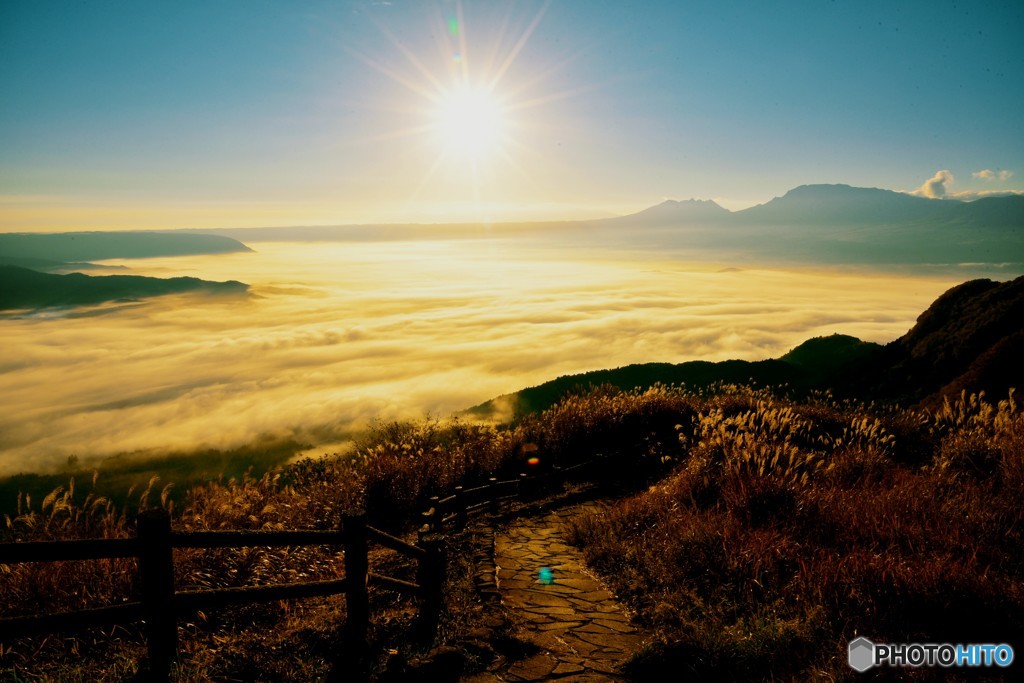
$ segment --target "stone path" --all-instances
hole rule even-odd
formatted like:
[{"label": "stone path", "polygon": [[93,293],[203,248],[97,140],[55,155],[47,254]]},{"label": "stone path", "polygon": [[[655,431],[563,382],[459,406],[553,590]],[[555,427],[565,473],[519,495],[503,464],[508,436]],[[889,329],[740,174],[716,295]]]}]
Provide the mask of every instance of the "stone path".
[{"label": "stone path", "polygon": [[505,681],[567,680],[576,681],[599,681],[620,680],[615,674],[619,666],[642,646],[645,636],[635,628],[612,594],[581,566],[578,551],[564,541],[564,524],[573,516],[599,507],[599,503],[586,503],[548,513],[544,516],[518,520],[495,535],[495,563],[497,567],[498,587],[503,605],[524,617],[525,622],[522,637],[540,648],[539,653],[516,662],[496,676]]}]

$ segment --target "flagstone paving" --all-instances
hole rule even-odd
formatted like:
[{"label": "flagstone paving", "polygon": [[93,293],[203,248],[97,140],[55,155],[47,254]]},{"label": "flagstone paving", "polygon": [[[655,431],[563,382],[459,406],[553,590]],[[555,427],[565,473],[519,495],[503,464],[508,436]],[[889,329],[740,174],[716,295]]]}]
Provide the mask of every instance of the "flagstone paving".
[{"label": "flagstone paving", "polygon": [[591,502],[550,512],[542,516],[517,520],[495,534],[495,560],[498,588],[503,605],[524,618],[523,638],[540,648],[537,654],[514,662],[496,676],[507,681],[569,680],[574,681],[620,681],[616,673],[620,665],[642,647],[646,636],[634,625],[611,593],[581,565],[579,552],[565,541],[565,523],[574,516],[599,507],[599,503]]}]

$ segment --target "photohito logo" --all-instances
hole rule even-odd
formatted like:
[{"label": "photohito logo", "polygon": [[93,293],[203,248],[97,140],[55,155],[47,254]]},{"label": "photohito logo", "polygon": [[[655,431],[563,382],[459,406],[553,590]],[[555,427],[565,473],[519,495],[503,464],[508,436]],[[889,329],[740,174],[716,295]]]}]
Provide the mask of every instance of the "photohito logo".
[{"label": "photohito logo", "polygon": [[1009,644],[959,644],[911,643],[885,644],[875,643],[864,637],[859,637],[848,644],[848,662],[851,668],[859,672],[863,672],[875,666],[887,665],[893,667],[903,666],[918,667],[924,666],[957,667],[1008,667],[1014,660],[1014,650]]}]

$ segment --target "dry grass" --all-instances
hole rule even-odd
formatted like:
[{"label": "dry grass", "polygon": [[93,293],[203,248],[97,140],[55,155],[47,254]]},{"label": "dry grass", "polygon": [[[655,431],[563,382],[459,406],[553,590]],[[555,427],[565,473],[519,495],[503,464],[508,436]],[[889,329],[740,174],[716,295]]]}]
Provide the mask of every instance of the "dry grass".
[{"label": "dry grass", "polygon": [[[176,530],[241,529],[336,529],[346,511],[365,510],[374,525],[404,532],[430,496],[489,475],[519,451],[510,433],[453,422],[377,424],[351,454],[301,462],[261,477],[212,482],[190,489],[176,510],[167,488],[154,479],[143,493],[130,497],[138,504],[117,509],[109,500],[76,489],[74,481],[38,502],[22,497],[16,514],[3,519],[2,540],[37,540],[129,537],[135,510],[158,505],[172,510]],[[261,675],[276,680],[308,681],[323,677],[339,663],[338,638],[344,619],[343,598],[295,603],[280,602],[200,615],[182,625],[181,666],[176,678],[183,681],[228,678],[248,680]],[[0,565],[0,591],[4,616],[52,612],[119,603],[138,598],[135,560]],[[119,680],[132,671],[145,652],[138,626],[80,636],[27,639],[2,644],[0,670],[13,680]],[[178,589],[216,588],[339,578],[344,575],[343,554],[327,547],[182,550],[175,552],[175,582]],[[386,591],[371,591],[376,655],[406,640],[415,605]],[[370,552],[373,570],[412,581],[412,563],[384,550]]]},{"label": "dry grass", "polygon": [[[619,502],[608,514],[579,521],[574,534],[589,560],[663,640],[633,664],[638,677],[648,677],[667,663],[697,679],[845,678],[845,642],[855,634],[893,640],[1019,640],[1024,622],[1024,511],[1024,417],[1012,399],[993,405],[978,397],[964,397],[933,414],[835,401],[825,393],[798,404],[743,387],[721,386],[700,395],[665,386],[630,393],[607,388],[576,396],[508,428],[453,422],[379,423],[347,455],[308,460],[265,475],[208,483],[187,491],[174,511],[175,529],[334,529],[345,511],[364,508],[375,525],[403,533],[431,495],[523,469],[528,456],[547,464],[569,465],[600,452],[610,457],[612,478],[647,490]],[[337,673],[343,600],[327,599],[239,608],[183,622],[179,680],[238,679],[312,680]],[[5,616],[117,603],[137,596],[134,560],[0,566],[0,592]],[[4,643],[0,665],[10,680],[121,680],[132,672],[145,651],[136,628]],[[322,547],[177,552],[177,587],[206,588],[333,578],[343,575],[342,555]],[[37,501],[22,500],[17,515],[4,519],[3,537],[24,540],[128,536],[134,511],[72,486]],[[407,637],[413,605],[385,592],[372,593],[376,661]],[[452,614],[442,627],[442,639],[459,641],[460,621],[480,612],[467,596],[472,566],[456,557],[449,585]],[[390,574],[409,578],[409,562],[382,551],[370,561]],[[139,506],[174,506],[159,481],[135,497]]]},{"label": "dry grass", "polygon": [[[935,414],[873,409],[829,402],[826,396],[804,406],[746,393],[710,400],[680,437],[680,467],[663,482],[618,504],[605,514],[580,520],[573,531],[587,558],[661,636],[662,642],[633,663],[640,678],[669,666],[696,679],[758,680],[849,677],[844,645],[859,633],[880,641],[1020,642],[1024,632],[1024,548],[1021,473],[1024,462],[1024,417],[1012,399],[993,405],[978,397],[964,397]],[[932,457],[913,467],[900,461],[908,456],[894,432],[911,434],[917,448],[927,442]]]}]

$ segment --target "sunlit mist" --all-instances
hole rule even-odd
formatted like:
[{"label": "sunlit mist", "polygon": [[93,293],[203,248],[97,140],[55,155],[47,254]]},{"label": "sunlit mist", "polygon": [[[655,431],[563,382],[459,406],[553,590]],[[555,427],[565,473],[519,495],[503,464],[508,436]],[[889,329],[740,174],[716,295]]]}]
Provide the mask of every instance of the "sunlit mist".
[{"label": "sunlit mist", "polygon": [[478,239],[316,244],[258,243],[256,253],[111,262],[139,274],[240,280],[252,284],[252,296],[242,300],[179,296],[4,320],[5,357],[0,361],[0,392],[6,399],[0,422],[0,473],[47,469],[76,454],[83,460],[123,451],[242,445],[265,436],[287,436],[312,444],[335,443],[373,418],[443,416],[497,396],[565,374],[648,361],[775,357],[810,337],[840,332],[883,343],[911,328],[916,316],[959,277],[915,277],[854,271],[820,272],[697,262],[697,258],[591,249],[540,240],[482,237]]}]

